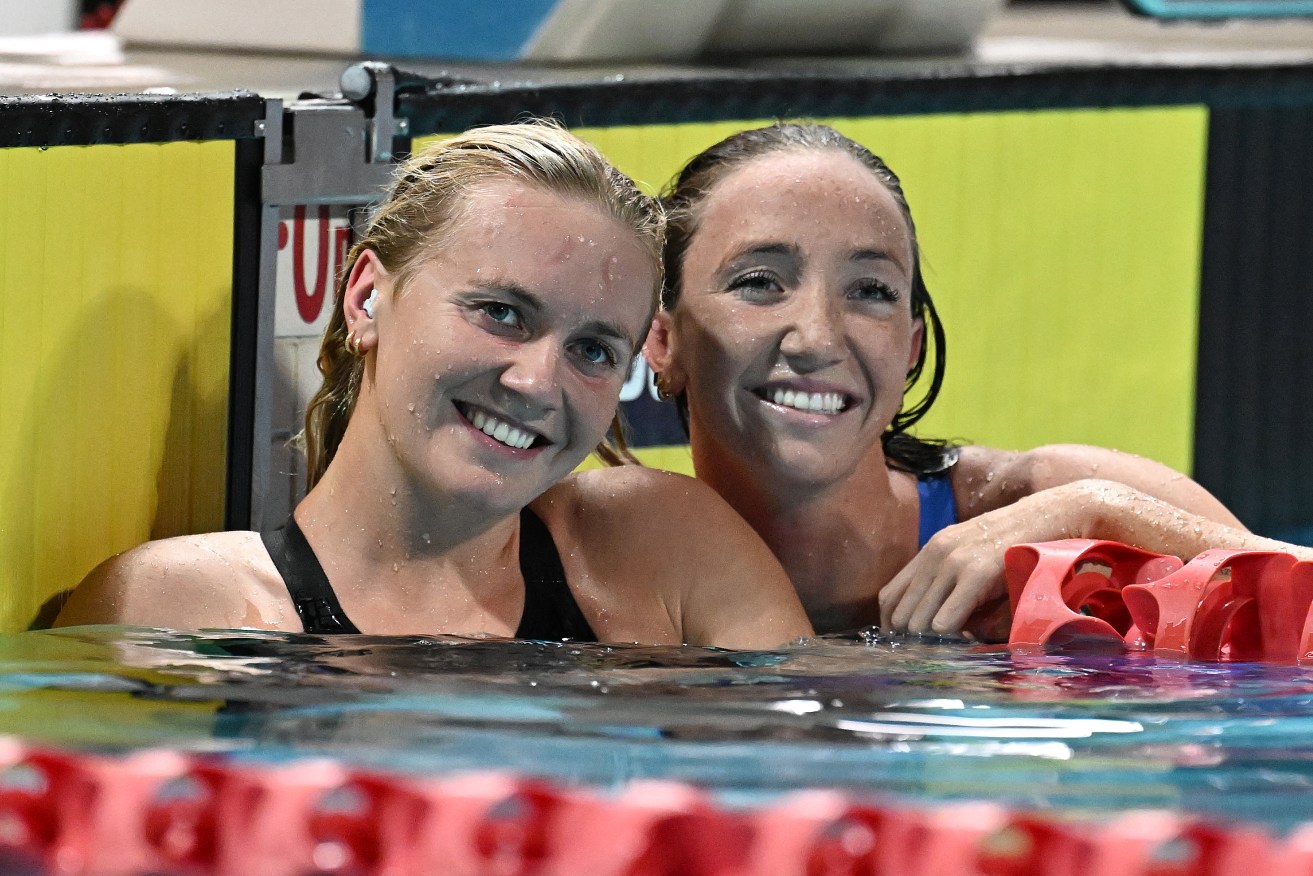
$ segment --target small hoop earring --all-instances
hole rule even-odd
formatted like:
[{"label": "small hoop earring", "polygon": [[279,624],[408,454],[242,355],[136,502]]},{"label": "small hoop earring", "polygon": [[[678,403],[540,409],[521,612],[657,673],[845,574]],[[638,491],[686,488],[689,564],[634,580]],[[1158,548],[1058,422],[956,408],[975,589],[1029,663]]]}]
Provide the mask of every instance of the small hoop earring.
[{"label": "small hoop earring", "polygon": [[360,347],[361,341],[358,339],[353,330],[347,337],[345,343],[346,348],[349,353],[354,356],[358,356],[361,354]]},{"label": "small hoop earring", "polygon": [[658,398],[663,401],[672,399],[676,395],[671,390],[664,374],[657,372],[655,374],[655,382]]}]

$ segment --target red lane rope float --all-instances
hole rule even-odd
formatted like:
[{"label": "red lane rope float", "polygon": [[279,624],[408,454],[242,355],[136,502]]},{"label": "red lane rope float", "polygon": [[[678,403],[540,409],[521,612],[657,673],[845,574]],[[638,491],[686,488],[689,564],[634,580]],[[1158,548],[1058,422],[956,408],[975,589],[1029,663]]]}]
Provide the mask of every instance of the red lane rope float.
[{"label": "red lane rope float", "polygon": [[1277,552],[1245,552],[1208,549],[1180,569],[1160,579],[1127,588],[1122,594],[1128,609],[1144,633],[1147,647],[1158,653],[1169,653],[1201,660],[1227,660],[1294,662],[1297,657],[1299,622],[1285,623],[1291,610],[1291,573],[1296,562],[1290,555]]},{"label": "red lane rope float", "polygon": [[1016,645],[1041,645],[1056,647],[1085,644],[1138,646],[1139,638],[1121,596],[1122,588],[1155,580],[1182,568],[1179,558],[1156,554],[1115,542],[1087,539],[1066,540],[1014,546],[1005,552],[1005,572],[1013,614],[1010,643]]},{"label": "red lane rope float", "polygon": [[695,788],[670,782],[636,782],[615,796],[558,786],[505,773],[413,778],[352,769],[326,760],[308,760],[270,766],[162,751],[144,751],[117,757],[61,752],[0,738],[0,872],[62,876],[421,876],[1017,876],[1250,876],[1254,873],[1313,876],[1313,824],[1301,826],[1281,840],[1250,825],[1222,825],[1163,811],[1126,812],[1104,819],[1066,820],[985,803],[910,805],[826,791],[798,792],[756,809],[726,808]]},{"label": "red lane rope float", "polygon": [[1282,552],[1206,550],[1188,563],[1113,542],[1082,538],[1011,547],[1005,554],[1005,573],[1014,614],[1009,644],[1057,649],[1096,645],[1120,647],[1197,660],[1290,663],[1313,661],[1313,564]]}]

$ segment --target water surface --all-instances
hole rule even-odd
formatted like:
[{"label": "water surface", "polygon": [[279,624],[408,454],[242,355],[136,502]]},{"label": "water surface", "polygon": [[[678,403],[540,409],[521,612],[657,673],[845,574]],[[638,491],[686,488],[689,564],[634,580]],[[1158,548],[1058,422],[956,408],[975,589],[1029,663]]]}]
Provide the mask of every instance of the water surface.
[{"label": "water surface", "polygon": [[636,778],[668,778],[696,783],[732,800],[757,801],[791,788],[825,786],[918,799],[983,798],[1020,806],[1095,811],[1166,807],[1258,821],[1279,829],[1313,817],[1313,671],[1294,667],[1181,663],[1140,656],[1064,656],[986,651],[959,643],[871,635],[821,639],[770,652],[534,643],[435,637],[314,636],[258,633],[181,633],[102,627],[0,636],[0,733],[103,752],[160,746],[270,760],[325,754],[371,768],[419,774],[494,767],[604,788]]}]

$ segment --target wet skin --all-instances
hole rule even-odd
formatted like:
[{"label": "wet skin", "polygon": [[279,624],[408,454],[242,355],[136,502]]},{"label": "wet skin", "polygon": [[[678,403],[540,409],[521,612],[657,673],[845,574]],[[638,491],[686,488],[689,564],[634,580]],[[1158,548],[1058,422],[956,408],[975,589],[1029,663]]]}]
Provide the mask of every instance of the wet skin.
[{"label": "wet skin", "polygon": [[846,477],[873,448],[900,406],[905,377],[919,350],[922,325],[911,317],[912,242],[907,226],[891,194],[865,167],[845,154],[826,152],[780,152],[755,159],[720,180],[701,207],[697,230],[684,257],[682,297],[673,314],[663,314],[671,341],[669,379],[686,392],[697,445],[707,465],[744,466],[756,476],[792,491],[822,489]]},{"label": "wet skin", "polygon": [[[526,584],[519,565],[521,510],[529,504],[551,534],[573,599],[601,641],[768,647],[812,632],[784,571],[745,522],[707,486],[686,477],[636,466],[570,473],[603,437],[655,305],[657,265],[634,231],[593,203],[502,180],[461,196],[461,210],[414,263],[388,271],[372,251],[359,256],[341,301],[351,349],[365,359],[359,397],[336,453],[294,515],[348,617],[370,634],[514,635],[526,607]],[[87,577],[58,618],[61,624],[124,622],[183,629],[243,627],[302,630],[289,590],[256,532],[229,532],[155,541],[105,561]],[[363,308],[377,287],[372,316]]]},{"label": "wet skin", "polygon": [[395,467],[383,466],[378,476],[497,514],[516,511],[576,467],[604,435],[614,413],[618,394],[650,316],[654,275],[649,258],[625,226],[592,205],[510,181],[498,181],[470,195],[462,217],[402,286],[371,257],[347,294],[377,283],[382,296],[374,320],[357,320],[376,355],[363,383],[359,413],[350,423],[380,433],[394,452]]},{"label": "wet skin", "polygon": [[[755,529],[785,567],[817,631],[828,632],[879,623],[884,628],[1006,635],[1008,616],[1002,564],[1007,545],[1072,537],[1108,538],[1187,558],[1212,543],[1250,544],[1251,538],[1225,508],[1191,480],[1151,460],[1086,445],[1050,445],[1019,453],[968,445],[950,474],[958,519],[918,550],[919,501],[915,476],[887,466],[880,439],[901,405],[905,378],[919,352],[925,328],[909,312],[914,253],[910,230],[889,190],[856,159],[837,149],[778,151],[751,159],[717,181],[699,204],[684,261],[682,293],[672,312],[659,314],[646,353],[674,391],[686,391],[695,468]],[[1201,514],[1188,548],[1163,521]]]}]

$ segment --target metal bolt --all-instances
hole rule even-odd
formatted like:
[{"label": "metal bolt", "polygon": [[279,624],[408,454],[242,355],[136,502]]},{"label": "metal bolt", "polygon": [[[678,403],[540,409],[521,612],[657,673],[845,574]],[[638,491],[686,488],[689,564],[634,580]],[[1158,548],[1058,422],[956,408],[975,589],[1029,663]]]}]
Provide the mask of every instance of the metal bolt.
[{"label": "metal bolt", "polygon": [[410,121],[406,118],[397,118],[395,127],[396,129],[396,134],[404,136],[409,134],[410,130]]},{"label": "metal bolt", "polygon": [[256,120],[253,125],[254,136],[259,137],[265,136],[266,128],[266,124],[265,120]]}]

